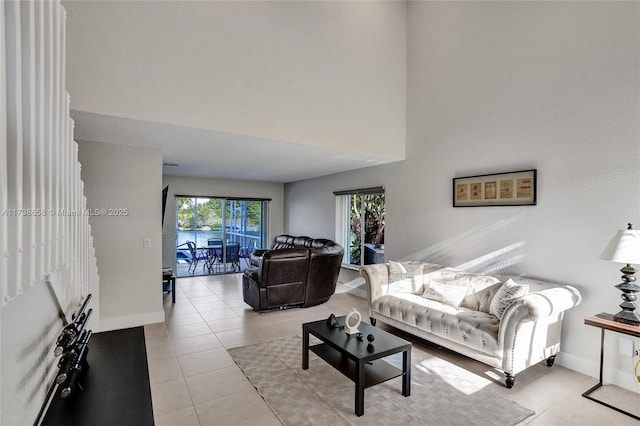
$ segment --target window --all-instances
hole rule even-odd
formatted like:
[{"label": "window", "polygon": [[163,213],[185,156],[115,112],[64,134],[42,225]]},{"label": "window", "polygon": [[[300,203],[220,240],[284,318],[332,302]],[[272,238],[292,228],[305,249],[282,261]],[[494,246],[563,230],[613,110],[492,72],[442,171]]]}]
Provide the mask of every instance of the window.
[{"label": "window", "polygon": [[384,187],[372,188],[335,192],[337,210],[337,240],[345,249],[345,255],[343,259],[343,265],[358,266],[377,263],[384,263],[385,204]]}]

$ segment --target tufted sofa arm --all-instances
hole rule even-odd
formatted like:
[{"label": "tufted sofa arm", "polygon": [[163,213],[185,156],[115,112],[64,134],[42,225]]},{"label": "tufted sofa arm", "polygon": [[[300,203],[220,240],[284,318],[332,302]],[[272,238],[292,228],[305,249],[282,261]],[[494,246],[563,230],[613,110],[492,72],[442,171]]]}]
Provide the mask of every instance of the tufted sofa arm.
[{"label": "tufted sofa arm", "polygon": [[360,268],[359,273],[362,277],[364,277],[369,287],[368,289],[369,315],[371,315],[371,310],[372,302],[386,293],[386,289],[389,283],[388,270],[388,264],[372,264],[370,265],[366,265]]},{"label": "tufted sofa arm", "polygon": [[528,312],[525,319],[535,321],[565,311],[579,304],[581,300],[580,293],[573,287],[564,285],[545,289],[539,291],[531,292],[516,300],[505,312],[502,319],[502,323],[508,322],[517,310],[522,311],[524,307]]},{"label": "tufted sofa arm", "polygon": [[[559,346],[562,320],[565,311],[581,303],[581,295],[574,287],[562,285],[531,292],[515,301],[504,313],[499,325],[499,341],[503,342],[504,352],[502,363],[502,370],[509,375],[513,375],[527,368],[534,363],[531,357],[524,357],[519,353],[523,351],[530,351],[532,346],[541,348],[541,352],[538,358],[543,359],[554,356],[560,350]],[[550,342],[557,342],[551,345],[541,341],[545,338]],[[531,345],[536,338],[541,340],[537,345]],[[531,362],[522,362],[527,359]]]}]

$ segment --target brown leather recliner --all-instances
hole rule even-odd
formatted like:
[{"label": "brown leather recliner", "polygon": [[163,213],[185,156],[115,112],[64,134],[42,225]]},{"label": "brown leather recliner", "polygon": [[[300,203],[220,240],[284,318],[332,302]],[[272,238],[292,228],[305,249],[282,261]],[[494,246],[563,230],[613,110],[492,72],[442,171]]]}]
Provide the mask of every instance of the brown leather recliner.
[{"label": "brown leather recliner", "polygon": [[311,248],[309,249],[310,255],[305,298],[304,307],[317,305],[326,302],[334,294],[341,266],[344,251],[340,245],[330,240],[318,239],[312,240]]},{"label": "brown leather recliner", "polygon": [[259,248],[254,250],[250,257],[250,264],[254,267],[258,267],[262,256],[266,252],[270,250],[274,250],[286,248],[307,247],[304,243],[307,240],[312,240],[308,237],[296,237],[284,234],[283,234],[276,237],[274,241],[273,245],[271,249],[263,249]]},{"label": "brown leather recliner", "polygon": [[258,266],[245,270],[243,277],[243,295],[244,301],[258,311],[295,306],[307,307],[326,302],[334,294],[344,252],[341,246],[331,240],[321,239],[313,239],[306,237],[293,237],[284,235],[276,238],[275,248],[283,240],[292,245],[295,240],[296,248],[278,248],[264,251],[261,256],[257,258]]}]

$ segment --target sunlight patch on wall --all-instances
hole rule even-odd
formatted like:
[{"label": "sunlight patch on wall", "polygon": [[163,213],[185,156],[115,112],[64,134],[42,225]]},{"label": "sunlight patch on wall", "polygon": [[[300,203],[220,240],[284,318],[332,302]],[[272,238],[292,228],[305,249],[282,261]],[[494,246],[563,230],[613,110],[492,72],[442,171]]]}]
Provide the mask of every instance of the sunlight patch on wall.
[{"label": "sunlight patch on wall", "polygon": [[505,247],[499,249],[456,266],[456,268],[472,272],[493,273],[497,273],[508,269],[512,266],[523,261],[525,257],[524,253],[521,252],[526,243],[525,241],[520,241]]},{"label": "sunlight patch on wall", "polygon": [[512,229],[522,221],[522,215],[514,215],[514,216],[491,223],[480,225],[418,251],[399,260],[414,260],[453,266],[451,259],[454,255],[461,255],[461,247],[465,253],[484,253],[467,260],[457,263],[456,267],[470,272],[491,273],[504,272],[514,265],[522,262],[525,257],[524,248],[527,241],[518,241],[509,243],[487,253],[487,244],[493,241],[497,243],[510,233]]}]

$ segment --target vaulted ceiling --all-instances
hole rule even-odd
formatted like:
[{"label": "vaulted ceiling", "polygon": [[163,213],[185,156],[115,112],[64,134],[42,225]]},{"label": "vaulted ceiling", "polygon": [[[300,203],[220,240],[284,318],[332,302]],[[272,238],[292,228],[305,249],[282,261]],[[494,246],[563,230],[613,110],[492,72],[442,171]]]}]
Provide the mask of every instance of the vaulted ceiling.
[{"label": "vaulted ceiling", "polygon": [[164,163],[177,163],[179,167],[164,167],[164,174],[285,182],[295,181],[404,159],[406,111],[406,4],[402,2],[303,2],[135,1],[127,2],[71,1],[63,3],[67,11],[67,88],[70,93],[77,140],[138,145],[161,148]]}]

